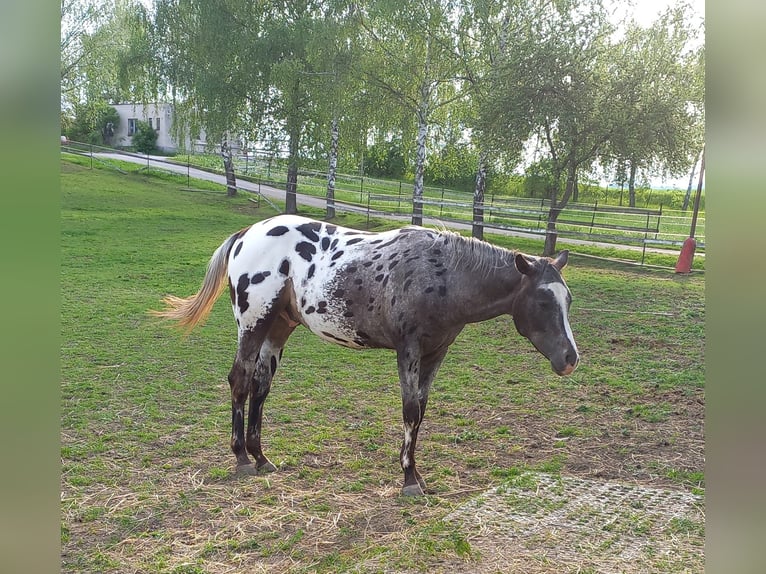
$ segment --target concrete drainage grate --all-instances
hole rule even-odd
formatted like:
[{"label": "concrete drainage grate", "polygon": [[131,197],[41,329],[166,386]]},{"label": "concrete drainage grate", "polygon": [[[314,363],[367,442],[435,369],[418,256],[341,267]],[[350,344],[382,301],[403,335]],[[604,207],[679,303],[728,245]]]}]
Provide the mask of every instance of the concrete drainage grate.
[{"label": "concrete drainage grate", "polygon": [[471,544],[485,553],[488,544],[492,546],[513,544],[515,557],[521,552],[543,561],[564,564],[574,564],[601,572],[704,572],[704,497],[684,492],[576,478],[562,478],[536,473],[525,473],[511,479],[508,483],[490,490],[453,511],[445,520],[462,524]]}]

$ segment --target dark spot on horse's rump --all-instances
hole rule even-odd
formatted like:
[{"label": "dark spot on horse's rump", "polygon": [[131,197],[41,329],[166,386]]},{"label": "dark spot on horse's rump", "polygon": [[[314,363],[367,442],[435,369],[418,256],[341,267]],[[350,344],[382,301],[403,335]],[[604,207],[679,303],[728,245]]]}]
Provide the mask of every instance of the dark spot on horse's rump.
[{"label": "dark spot on horse's rump", "polygon": [[302,297],[301,300],[301,307],[305,307],[307,301],[306,301],[305,297]]},{"label": "dark spot on horse's rump", "polygon": [[385,287],[387,284],[389,279],[389,275],[386,275],[383,280],[382,282],[382,286]]},{"label": "dark spot on horse's rump", "polygon": [[326,251],[330,245],[330,241],[329,237],[323,237],[321,243],[321,248]]},{"label": "dark spot on horse's rump", "polygon": [[354,315],[355,314],[351,311],[345,311],[343,315],[345,317],[353,317]]},{"label": "dark spot on horse's rump", "polygon": [[435,273],[435,276],[442,276],[445,272],[446,270],[443,269]]},{"label": "dark spot on horse's rump", "polygon": [[407,291],[412,283],[412,279],[408,279],[404,284],[403,287],[403,291]]},{"label": "dark spot on horse's rump", "polygon": [[345,290],[343,289],[337,289],[333,292],[333,296],[339,298],[343,297],[345,293]]},{"label": "dark spot on horse's rump", "polygon": [[246,290],[250,282],[248,275],[245,273],[239,277],[237,287],[236,289],[238,305],[241,313],[244,313],[249,307],[248,299]]},{"label": "dark spot on horse's rump", "polygon": [[363,241],[363,238],[354,238],[347,241],[346,245],[348,245],[349,246],[357,243]]},{"label": "dark spot on horse's rump", "polygon": [[308,270],[307,277],[308,279],[312,278],[315,272],[315,264],[312,263]]},{"label": "dark spot on horse's rump", "polygon": [[376,298],[372,296],[370,297],[369,298],[369,302],[370,304],[374,303],[375,299]]},{"label": "dark spot on horse's rump", "polygon": [[357,285],[361,285],[363,283],[363,279],[359,278],[358,278],[354,280],[354,283]]},{"label": "dark spot on horse's rump", "polygon": [[426,288],[424,292],[426,293],[430,293],[434,291],[434,288],[431,286],[430,286]]},{"label": "dark spot on horse's rump", "polygon": [[319,236],[318,233],[321,228],[321,223],[317,222],[308,222],[297,226],[297,230],[301,232],[305,237],[311,241],[315,242],[319,240]]},{"label": "dark spot on horse's rump", "polygon": [[327,306],[327,301],[321,301],[318,303],[318,307],[321,308],[326,308]]},{"label": "dark spot on horse's rump", "polygon": [[240,241],[237,245],[235,249],[233,254],[233,258],[236,258],[240,252],[243,246],[243,241]]},{"label": "dark spot on horse's rump", "polygon": [[251,278],[250,280],[251,284],[257,284],[263,281],[271,274],[270,271],[265,271],[263,272],[254,274]]},{"label": "dark spot on horse's rump", "polygon": [[384,277],[384,274],[380,274],[375,277],[375,281],[378,282],[382,281]]},{"label": "dark spot on horse's rump", "polygon": [[376,266],[376,271],[380,271],[382,270],[384,266],[383,264],[380,264]]},{"label": "dark spot on horse's rump", "polygon": [[268,231],[266,235],[269,236],[279,236],[283,235],[289,231],[289,229],[285,226],[280,225],[273,228]]},{"label": "dark spot on horse's rump", "polygon": [[272,355],[271,357],[270,364],[271,373],[272,377],[273,377],[277,369],[277,359],[276,357]]},{"label": "dark spot on horse's rump", "polygon": [[327,224],[325,230],[326,228],[326,232],[328,235],[332,235],[336,232],[337,228],[335,225],[329,224]]},{"label": "dark spot on horse's rump", "polygon": [[345,270],[349,273],[354,273],[356,272],[358,268],[355,266],[348,266]]},{"label": "dark spot on horse's rump", "polygon": [[288,259],[284,259],[281,264],[279,268],[279,272],[283,275],[288,275],[289,273],[290,267],[290,263]]},{"label": "dark spot on horse's rump", "polygon": [[339,240],[337,239],[338,238],[334,239],[330,247],[331,250],[333,250],[335,249],[337,245]]},{"label": "dark spot on horse's rump", "polygon": [[395,305],[396,301],[396,296],[393,296],[391,300],[391,306],[393,307]]},{"label": "dark spot on horse's rump", "polygon": [[309,307],[305,309],[305,313],[308,314],[314,313],[315,311],[316,310],[314,306],[309,306]]},{"label": "dark spot on horse's rump", "polygon": [[381,239],[371,240],[370,243],[371,245],[375,245],[380,243],[384,240]]},{"label": "dark spot on horse's rump", "polygon": [[383,254],[378,253],[372,257],[373,262],[374,261],[379,259],[382,255]]},{"label": "dark spot on horse's rump", "polygon": [[337,252],[331,258],[332,261],[336,261],[338,259],[342,256],[344,252],[342,250]]},{"label": "dark spot on horse's rump", "polygon": [[438,287],[438,294],[443,297],[446,296],[447,291],[446,286],[442,285]]},{"label": "dark spot on horse's rump", "polygon": [[399,262],[399,260],[395,260],[390,263],[388,268],[390,272]]},{"label": "dark spot on horse's rump", "polygon": [[317,311],[318,314],[326,314],[327,312],[327,308],[325,307],[320,307]]},{"label": "dark spot on horse's rump", "polygon": [[427,261],[430,263],[437,263],[438,260],[435,258],[429,258]]},{"label": "dark spot on horse's rump", "polygon": [[420,257],[417,255],[415,255],[405,260],[406,263],[412,262],[418,259]]},{"label": "dark spot on horse's rump", "polygon": [[304,259],[310,262],[313,256],[316,252],[316,248],[313,244],[303,241],[297,244],[295,248],[296,252]]},{"label": "dark spot on horse's rump", "polygon": [[373,305],[369,305],[367,308],[367,309],[368,312],[372,312],[374,310],[374,306]]},{"label": "dark spot on horse's rump", "polygon": [[411,269],[407,271],[406,271],[404,275],[404,277],[405,279],[410,277],[414,272],[415,271]]},{"label": "dark spot on horse's rump", "polygon": [[363,266],[367,268],[371,266],[373,263],[370,261],[363,263]]}]

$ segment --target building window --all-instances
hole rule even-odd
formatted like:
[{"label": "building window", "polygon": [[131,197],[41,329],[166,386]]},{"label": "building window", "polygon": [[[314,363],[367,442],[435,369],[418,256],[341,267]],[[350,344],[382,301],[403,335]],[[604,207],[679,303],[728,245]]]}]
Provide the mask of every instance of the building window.
[{"label": "building window", "polygon": [[128,136],[133,136],[136,132],[137,122],[137,118],[129,118],[128,121]]},{"label": "building window", "polygon": [[160,131],[160,117],[157,117],[156,120],[155,130],[158,132]]}]

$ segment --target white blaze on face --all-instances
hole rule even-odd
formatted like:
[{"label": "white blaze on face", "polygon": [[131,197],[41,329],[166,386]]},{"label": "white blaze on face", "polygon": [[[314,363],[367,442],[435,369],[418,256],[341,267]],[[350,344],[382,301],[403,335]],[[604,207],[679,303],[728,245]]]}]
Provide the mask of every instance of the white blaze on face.
[{"label": "white blaze on face", "polygon": [[568,289],[561,283],[548,283],[541,285],[541,287],[550,291],[554,294],[554,297],[561,311],[564,323],[565,332],[568,340],[575,352],[579,354],[569,322],[568,317],[568,308],[567,301]]}]

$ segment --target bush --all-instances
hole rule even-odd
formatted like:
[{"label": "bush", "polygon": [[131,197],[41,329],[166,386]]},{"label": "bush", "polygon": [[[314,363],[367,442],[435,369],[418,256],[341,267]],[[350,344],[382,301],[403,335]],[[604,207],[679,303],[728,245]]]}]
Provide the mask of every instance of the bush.
[{"label": "bush", "polygon": [[156,144],[157,138],[157,134],[150,124],[139,120],[136,124],[136,132],[133,136],[132,141],[134,147],[139,153],[150,154],[157,152]]}]

